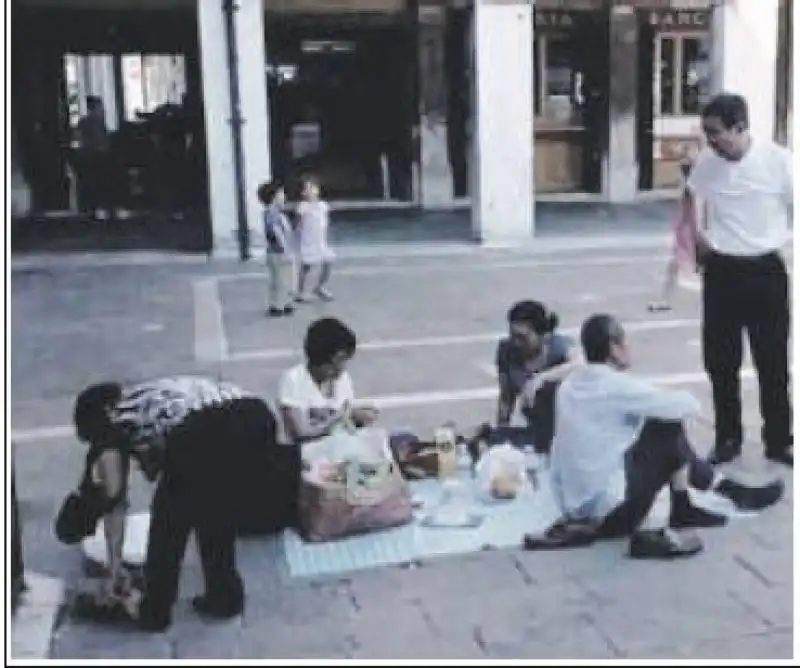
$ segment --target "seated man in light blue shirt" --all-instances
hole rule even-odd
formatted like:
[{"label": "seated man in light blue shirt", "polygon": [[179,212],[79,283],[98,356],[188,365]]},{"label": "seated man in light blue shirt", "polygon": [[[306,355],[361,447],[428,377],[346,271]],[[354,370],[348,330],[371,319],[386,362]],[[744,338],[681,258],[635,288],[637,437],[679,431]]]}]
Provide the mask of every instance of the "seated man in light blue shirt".
[{"label": "seated man in light blue shirt", "polygon": [[[618,537],[631,535],[630,556],[638,558],[668,558],[693,554],[703,549],[699,539],[690,533],[677,534],[666,528],[644,531],[641,527],[661,489],[668,484],[671,492],[670,529],[721,526],[727,519],[693,505],[688,494],[688,485],[705,490],[712,489],[742,510],[759,510],[778,502],[784,487],[779,481],[762,487],[749,487],[722,477],[696,455],[686,437],[683,424],[686,419],[701,417],[701,406],[693,395],[685,391],[661,388],[626,373],[630,365],[630,353],[624,330],[616,319],[606,314],[589,317],[582,327],[581,340],[587,364],[574,370],[562,383],[557,392],[555,430],[551,459],[551,468],[555,494],[567,523],[586,521],[599,528],[593,537]],[[536,547],[534,539],[526,540],[530,548]]]}]

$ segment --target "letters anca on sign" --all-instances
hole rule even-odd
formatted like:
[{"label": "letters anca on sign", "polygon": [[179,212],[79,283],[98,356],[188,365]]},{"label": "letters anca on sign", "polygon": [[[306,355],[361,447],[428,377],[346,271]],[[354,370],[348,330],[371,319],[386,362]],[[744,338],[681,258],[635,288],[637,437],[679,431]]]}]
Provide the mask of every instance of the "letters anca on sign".
[{"label": "letters anca on sign", "polygon": [[650,24],[658,29],[667,31],[679,29],[700,30],[705,30],[709,29],[710,23],[710,12],[701,10],[699,11],[662,10],[649,12],[649,20]]}]

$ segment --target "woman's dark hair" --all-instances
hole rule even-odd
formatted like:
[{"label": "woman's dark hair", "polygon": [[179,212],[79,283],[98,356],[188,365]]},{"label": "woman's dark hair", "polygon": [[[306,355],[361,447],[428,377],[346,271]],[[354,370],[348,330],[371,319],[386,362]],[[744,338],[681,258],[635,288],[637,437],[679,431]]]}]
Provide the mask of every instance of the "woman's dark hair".
[{"label": "woman's dark hair", "polygon": [[257,191],[257,195],[260,202],[265,206],[270,206],[273,202],[277,192],[283,188],[282,184],[276,180],[266,182],[260,185]]},{"label": "woman's dark hair", "polygon": [[547,311],[546,307],[540,302],[530,300],[526,300],[515,303],[509,311],[507,317],[509,324],[516,323],[522,323],[528,326],[539,335],[543,335],[551,333],[558,327],[559,321],[557,314]]},{"label": "woman's dark hair", "polygon": [[586,360],[590,363],[605,363],[610,357],[612,344],[621,343],[624,338],[624,331],[618,320],[609,314],[596,314],[588,318],[582,325],[580,338]]},{"label": "woman's dark hair", "polygon": [[85,389],[77,396],[74,407],[73,418],[77,436],[82,442],[96,443],[108,435],[111,424],[106,410],[114,405],[120,400],[122,393],[122,388],[119,383],[107,382],[92,385]]},{"label": "woman's dark hair", "polygon": [[309,365],[315,367],[331,363],[337,354],[344,352],[348,357],[352,357],[356,351],[357,339],[352,330],[339,320],[331,317],[318,319],[310,325],[307,331],[304,343],[304,351]]},{"label": "woman's dark hair", "polygon": [[718,118],[725,129],[731,129],[737,126],[744,128],[749,128],[749,114],[747,100],[742,96],[737,94],[727,93],[721,93],[712,98],[705,106],[702,111],[702,118]]}]

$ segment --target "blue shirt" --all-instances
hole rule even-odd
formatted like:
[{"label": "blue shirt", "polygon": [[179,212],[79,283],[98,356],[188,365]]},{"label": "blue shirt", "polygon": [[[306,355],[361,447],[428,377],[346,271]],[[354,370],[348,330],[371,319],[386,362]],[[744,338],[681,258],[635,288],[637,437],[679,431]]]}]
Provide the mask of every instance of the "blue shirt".
[{"label": "blue shirt", "polygon": [[500,380],[501,391],[514,399],[519,396],[527,382],[537,373],[554,367],[567,362],[572,345],[572,340],[568,337],[554,332],[544,337],[543,345],[545,349],[544,362],[540,368],[533,371],[529,369],[527,356],[515,347],[507,337],[499,342],[496,355],[496,361],[498,376]]},{"label": "blue shirt", "polygon": [[276,205],[271,205],[264,210],[263,214],[264,234],[267,246],[268,253],[282,254],[286,252],[288,248],[292,233],[292,229],[288,220],[281,210]]}]

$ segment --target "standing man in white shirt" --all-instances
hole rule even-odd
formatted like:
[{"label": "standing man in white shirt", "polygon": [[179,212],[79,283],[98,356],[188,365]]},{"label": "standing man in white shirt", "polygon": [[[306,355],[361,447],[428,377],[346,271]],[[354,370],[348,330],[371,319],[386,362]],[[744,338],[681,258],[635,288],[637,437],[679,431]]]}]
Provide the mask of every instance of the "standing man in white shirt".
[{"label": "standing man in white shirt", "polygon": [[703,361],[712,386],[716,423],[716,440],[712,460],[720,464],[731,461],[741,454],[743,435],[741,407],[740,371],[743,355],[743,330],[747,333],[759,384],[763,443],[767,459],[793,466],[793,430],[789,389],[788,344],[790,322],[788,273],[781,251],[789,239],[793,209],[793,177],[791,152],[766,138],[750,137],[747,102],[741,95],[721,94],[714,98],[703,110],[703,128],[707,143],[690,174],[687,184],[697,201],[702,224],[698,236],[699,259],[703,267]]},{"label": "standing man in white shirt", "polygon": [[[721,526],[727,519],[691,504],[688,486],[713,491],[729,500],[740,510],[758,511],[779,501],[784,487],[780,481],[761,487],[749,487],[716,474],[708,463],[699,459],[686,438],[683,421],[701,416],[701,406],[693,395],[685,391],[661,388],[626,373],[630,365],[630,351],[623,328],[614,317],[602,314],[590,317],[581,328],[581,341],[587,364],[570,372],[557,391],[555,429],[551,458],[551,471],[554,493],[565,520],[557,524],[543,537],[526,537],[527,548],[569,546],[569,525],[582,522],[599,527],[593,537],[616,537],[631,535],[630,556],[637,558],[671,558],[695,554],[703,548],[697,536],[677,533],[668,530]],[[643,530],[643,524],[663,486],[670,486],[671,500],[669,528]]]}]

